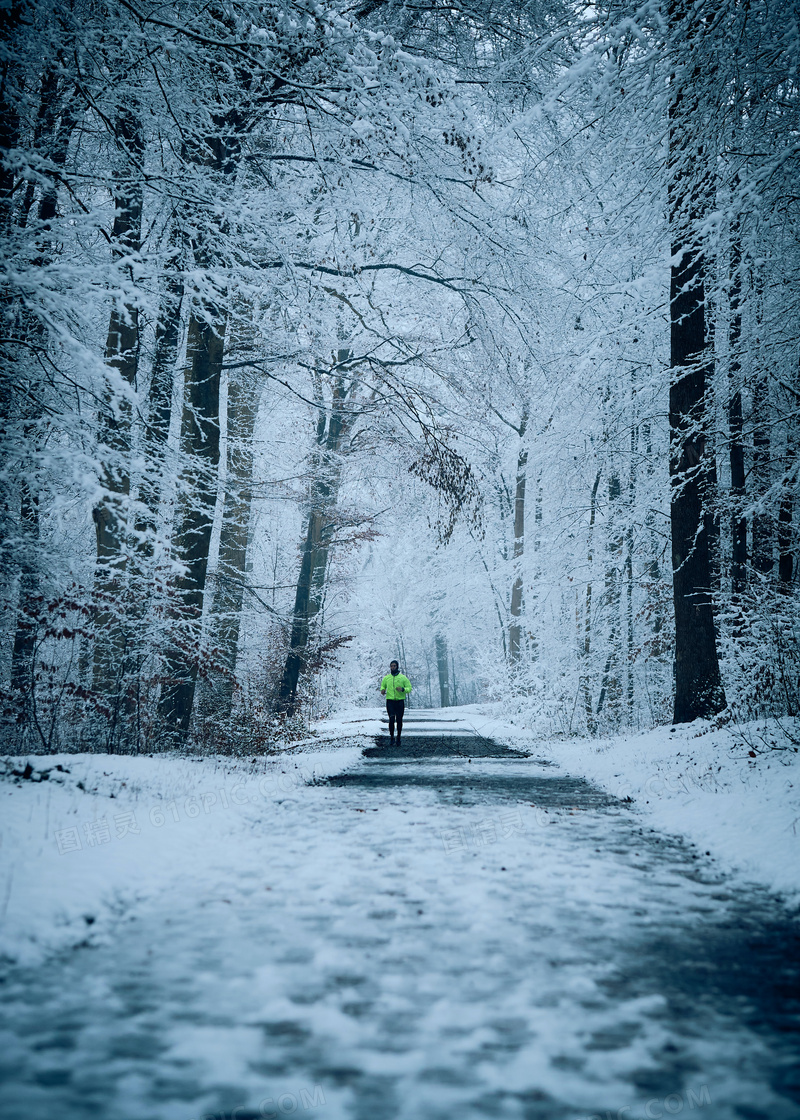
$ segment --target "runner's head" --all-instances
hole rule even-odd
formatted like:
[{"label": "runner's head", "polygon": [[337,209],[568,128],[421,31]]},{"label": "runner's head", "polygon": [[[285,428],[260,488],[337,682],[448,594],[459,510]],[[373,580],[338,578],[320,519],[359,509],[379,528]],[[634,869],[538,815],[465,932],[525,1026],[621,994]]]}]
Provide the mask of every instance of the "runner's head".
[{"label": "runner's head", "polygon": [[390,664],[390,673],[393,675],[397,675],[399,672],[399,664],[396,660],[392,660]]}]

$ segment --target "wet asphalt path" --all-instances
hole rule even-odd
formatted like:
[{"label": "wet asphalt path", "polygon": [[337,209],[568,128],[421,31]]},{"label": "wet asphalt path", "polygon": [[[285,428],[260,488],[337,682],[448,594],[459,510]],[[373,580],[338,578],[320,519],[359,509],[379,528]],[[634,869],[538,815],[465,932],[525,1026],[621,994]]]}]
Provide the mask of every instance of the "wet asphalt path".
[{"label": "wet asphalt path", "polygon": [[[467,1120],[478,1118],[656,1120],[681,1113],[705,1120],[800,1119],[800,924],[765,890],[730,883],[705,853],[644,827],[632,809],[582,780],[453,727],[408,724],[399,750],[380,737],[355,769],[308,789],[251,824],[263,837],[263,850],[250,860],[232,848],[224,899],[202,898],[198,881],[150,903],[106,946],[81,948],[34,971],[12,970],[2,978],[0,1115],[17,1120],[245,1120],[294,1114],[329,1120]],[[281,897],[264,895],[264,880],[283,884]]]}]

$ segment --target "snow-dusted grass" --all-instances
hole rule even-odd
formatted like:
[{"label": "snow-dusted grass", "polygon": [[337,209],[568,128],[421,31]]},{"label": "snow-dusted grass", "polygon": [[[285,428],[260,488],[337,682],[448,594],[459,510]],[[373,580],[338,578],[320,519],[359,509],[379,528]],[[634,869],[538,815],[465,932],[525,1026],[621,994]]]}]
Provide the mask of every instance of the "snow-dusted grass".
[{"label": "snow-dusted grass", "polygon": [[[201,866],[213,866],[216,851],[247,825],[249,814],[270,803],[279,804],[303,783],[340,772],[361,755],[361,745],[349,738],[334,746],[290,748],[278,755],[244,761],[168,756],[103,756],[88,754],[7,758],[0,766],[0,846],[0,956],[31,965],[47,953],[82,942],[101,940],[118,916],[170,886],[175,879]],[[24,772],[27,764],[34,770],[30,778],[14,777],[13,770]]]}]

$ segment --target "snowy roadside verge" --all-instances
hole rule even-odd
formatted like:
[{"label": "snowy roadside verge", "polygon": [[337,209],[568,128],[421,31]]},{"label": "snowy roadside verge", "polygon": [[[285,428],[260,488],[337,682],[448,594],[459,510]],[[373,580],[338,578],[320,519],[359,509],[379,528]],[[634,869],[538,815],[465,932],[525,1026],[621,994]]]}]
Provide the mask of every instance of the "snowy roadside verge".
[{"label": "snowy roadside verge", "polygon": [[[590,743],[573,741],[552,746],[554,755],[566,769],[579,771],[619,797],[631,797],[656,828],[683,835],[721,861],[725,867],[782,895],[795,904],[800,903],[800,757],[774,724],[718,728],[699,720],[695,724],[659,728],[629,737],[617,737]],[[777,749],[760,748],[764,738],[779,745]]]},{"label": "snowy roadside verge", "polygon": [[264,810],[296,795],[303,786],[341,772],[359,760],[364,741],[350,738],[335,746],[312,747],[306,742],[277,754],[242,760],[220,757],[70,755],[6,757],[0,763],[0,959],[31,966],[50,952],[105,938],[115,923],[130,915],[138,904],[205,864],[213,863],[220,849],[242,842]]},{"label": "snowy roadside verge", "polygon": [[659,727],[639,733],[596,739],[543,739],[526,728],[524,715],[500,720],[493,705],[459,709],[481,734],[550,759],[566,771],[586,778],[620,799],[630,798],[652,827],[684,837],[720,861],[729,872],[781,894],[793,905],[800,905],[800,754],[794,745],[800,738],[800,720],[768,721],[719,728],[706,721]]}]

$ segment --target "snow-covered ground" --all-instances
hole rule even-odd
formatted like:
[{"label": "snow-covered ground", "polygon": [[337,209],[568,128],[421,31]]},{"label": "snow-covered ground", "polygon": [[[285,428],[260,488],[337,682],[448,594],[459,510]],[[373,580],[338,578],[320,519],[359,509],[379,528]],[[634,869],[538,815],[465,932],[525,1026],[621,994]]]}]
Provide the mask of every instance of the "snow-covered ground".
[{"label": "snow-covered ground", "polygon": [[[701,1120],[798,1117],[800,1108],[784,1089],[792,1064],[791,1036],[782,1032],[770,985],[780,984],[792,927],[786,911],[747,877],[790,891],[795,873],[749,837],[760,813],[776,819],[774,838],[787,865],[797,843],[788,821],[790,768],[738,760],[722,732],[665,731],[607,743],[531,742],[523,728],[474,709],[451,714],[481,734],[533,752],[492,758],[364,759],[360,750],[381,727],[378,711],[343,713],[319,726],[320,741],[255,760],[74,756],[29,759],[34,773],[2,780],[1,952],[7,958],[0,1035],[2,1098],[9,1117],[119,1120],[246,1120],[308,1111],[330,1120],[433,1120],[508,1117],[572,1120],[607,1113],[629,1120],[702,1110]],[[569,773],[591,775],[612,796],[606,796]],[[746,949],[749,971],[727,975]],[[737,859],[733,838],[736,826],[744,830]],[[716,786],[700,779],[716,764]]]},{"label": "snow-covered ground", "polygon": [[[685,837],[718,859],[729,871],[786,895],[790,903],[800,903],[800,751],[800,720],[783,720],[719,728],[707,722],[660,727],[637,734],[590,740],[583,738],[535,741],[536,754],[547,756],[570,773],[582,775],[618,798],[632,798],[637,810],[650,826]],[[495,705],[457,709],[463,721],[483,735],[527,750],[534,746],[524,715],[503,720]]]},{"label": "snow-covered ground", "polygon": [[[800,750],[800,720],[771,721],[719,728],[707,722],[660,727],[637,734],[590,740],[585,738],[540,740],[527,729],[525,714],[502,718],[499,704],[467,706],[448,710],[447,716],[483,736],[550,759],[571,774],[584,776],[617,798],[629,798],[650,826],[687,838],[722,862],[732,873],[784,894],[790,903],[800,903]],[[360,719],[371,734],[379,729],[378,712],[345,711],[320,725],[330,734],[358,726]]]},{"label": "snow-covered ground", "polygon": [[[340,772],[360,757],[362,747],[344,738],[336,748],[290,749],[280,755],[240,762],[228,758],[194,759],[166,756],[55,755],[6,760],[5,780],[0,781],[0,848],[0,955],[25,964],[36,964],[44,954],[82,942],[97,943],[122,915],[131,913],[137,904],[169,888],[174,879],[213,864],[215,852],[241,834],[252,813],[279,808],[306,783]],[[25,772],[26,763],[34,769],[30,779],[14,778],[13,771]],[[43,771],[49,772],[46,780],[37,780]]]},{"label": "snow-covered ground", "polygon": [[[318,723],[315,743],[307,742],[276,755],[249,760],[132,756],[60,755],[7,759],[1,789],[0,956],[32,964],[46,952],[96,936],[134,901],[166,887],[174,874],[239,827],[253,805],[280,804],[308,781],[340,773],[360,759],[363,742],[353,737],[381,733],[380,709],[351,709]],[[619,799],[632,798],[636,811],[652,827],[689,839],[741,880],[750,880],[786,896],[790,904],[800,902],[800,755],[774,728],[715,729],[701,722],[610,739],[533,741],[521,717],[510,721],[479,705],[449,710],[448,719],[480,735],[548,759],[570,774],[583,776]],[[14,779],[11,770],[23,771],[27,763],[34,768],[32,779]],[[788,749],[766,750],[767,742],[777,742]],[[36,780],[42,771],[50,772],[46,781]]]}]

